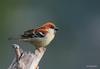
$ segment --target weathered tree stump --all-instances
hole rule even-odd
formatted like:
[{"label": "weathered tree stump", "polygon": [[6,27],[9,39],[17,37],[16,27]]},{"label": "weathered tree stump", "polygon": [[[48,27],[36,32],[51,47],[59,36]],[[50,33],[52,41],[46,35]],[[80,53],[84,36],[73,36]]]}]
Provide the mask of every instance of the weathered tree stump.
[{"label": "weathered tree stump", "polygon": [[43,47],[39,47],[41,48],[35,50],[35,53],[31,53],[29,50],[29,52],[23,51],[20,47],[19,49],[19,45],[15,44],[13,44],[13,46],[15,50],[16,56],[13,60],[11,64],[8,69],[39,69],[39,66],[38,65],[40,61],[46,50],[47,49]]}]

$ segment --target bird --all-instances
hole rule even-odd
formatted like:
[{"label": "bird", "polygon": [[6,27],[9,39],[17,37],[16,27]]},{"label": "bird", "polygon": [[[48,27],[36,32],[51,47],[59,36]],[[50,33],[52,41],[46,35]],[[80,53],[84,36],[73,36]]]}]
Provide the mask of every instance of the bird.
[{"label": "bird", "polygon": [[20,39],[24,41],[24,42],[28,42],[35,46],[38,50],[39,47],[47,47],[51,42],[54,38],[56,34],[56,31],[58,31],[58,27],[53,23],[55,22],[49,21],[46,22],[42,25],[37,28],[31,29],[24,31],[24,33],[22,34]]}]

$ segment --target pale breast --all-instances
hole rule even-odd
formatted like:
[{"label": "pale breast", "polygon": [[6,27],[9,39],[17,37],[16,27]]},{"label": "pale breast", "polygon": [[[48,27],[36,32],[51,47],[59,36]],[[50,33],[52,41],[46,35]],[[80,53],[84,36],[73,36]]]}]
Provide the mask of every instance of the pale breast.
[{"label": "pale breast", "polygon": [[32,41],[30,42],[36,46],[41,47],[42,46],[46,47],[54,38],[55,37],[54,30],[53,29],[49,29],[48,34],[44,37],[40,38],[36,38]]}]

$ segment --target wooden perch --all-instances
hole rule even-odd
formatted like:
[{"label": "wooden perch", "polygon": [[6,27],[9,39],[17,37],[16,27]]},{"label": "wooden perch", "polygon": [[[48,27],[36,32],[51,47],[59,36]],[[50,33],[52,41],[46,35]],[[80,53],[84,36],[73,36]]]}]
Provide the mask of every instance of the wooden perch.
[{"label": "wooden perch", "polygon": [[39,66],[38,65],[40,61],[46,50],[47,49],[43,47],[39,47],[41,48],[35,50],[35,53],[27,52],[26,52],[19,48],[19,45],[15,44],[13,44],[13,46],[15,50],[16,56],[11,64],[8,69],[39,69]]}]

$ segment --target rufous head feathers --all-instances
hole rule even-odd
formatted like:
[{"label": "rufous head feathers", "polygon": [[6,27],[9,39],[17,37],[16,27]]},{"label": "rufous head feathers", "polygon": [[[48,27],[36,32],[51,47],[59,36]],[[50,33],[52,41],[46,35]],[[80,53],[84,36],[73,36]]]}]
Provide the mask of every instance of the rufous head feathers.
[{"label": "rufous head feathers", "polygon": [[42,25],[42,27],[49,28],[53,29],[58,30],[58,29],[52,21],[50,21],[46,22],[46,23]]}]

